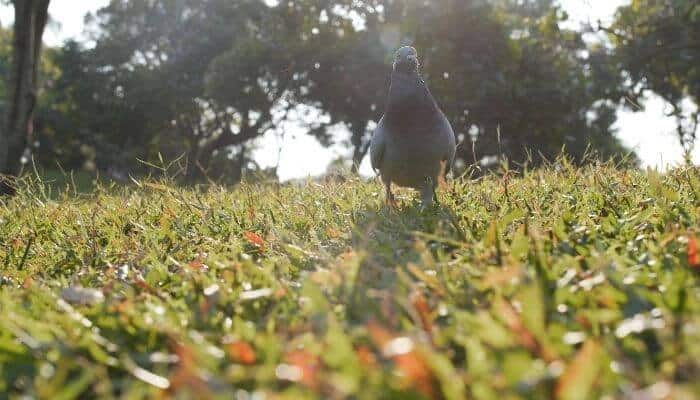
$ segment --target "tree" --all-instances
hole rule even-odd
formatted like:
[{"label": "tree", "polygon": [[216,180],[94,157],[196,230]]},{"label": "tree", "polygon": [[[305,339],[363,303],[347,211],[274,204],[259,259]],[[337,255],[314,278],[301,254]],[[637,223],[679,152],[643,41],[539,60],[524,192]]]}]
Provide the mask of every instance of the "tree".
[{"label": "tree", "polygon": [[[94,15],[89,26],[96,47],[87,49],[70,42],[51,58],[61,72],[47,96],[47,134],[41,141],[51,142],[55,155],[68,165],[95,164],[101,171],[144,172],[148,169],[134,160],[154,160],[161,153],[167,160],[186,155],[188,180],[229,175],[234,181],[256,167],[250,156],[256,139],[269,132],[280,132],[285,120],[300,118],[310,133],[326,146],[338,138],[333,136],[339,125],[348,129],[355,167],[365,155],[373,124],[382,116],[393,53],[402,44],[413,44],[420,50],[423,74],[463,143],[459,155],[463,164],[473,161],[471,141],[475,141],[478,160],[502,154],[517,163],[540,162],[539,154],[531,160],[528,148],[552,159],[565,145],[569,153],[582,160],[589,143],[605,157],[625,152],[613,135],[614,103],[605,100],[619,95],[621,75],[607,63],[611,56],[605,49],[587,47],[579,33],[558,28],[566,16],[549,0],[434,0],[427,2],[420,0],[298,0],[269,6],[258,0],[230,0],[114,1]],[[302,118],[305,112],[322,118]]]},{"label": "tree", "polygon": [[[90,25],[96,44],[95,49],[81,49],[74,44],[66,48],[60,67],[73,74],[62,81],[64,90],[73,99],[63,98],[68,102],[75,101],[80,118],[71,117],[70,123],[89,133],[82,138],[95,148],[99,170],[118,167],[127,171],[139,170],[134,159],[151,160],[161,154],[169,160],[185,154],[188,161],[188,179],[193,180],[205,175],[216,178],[224,174],[235,177],[243,175],[240,169],[250,167],[249,156],[250,142],[276,126],[283,116],[285,107],[279,108],[288,92],[293,78],[291,48],[272,40],[286,37],[275,33],[283,28],[265,4],[257,0],[181,0],[168,2],[137,1],[113,1],[94,16]],[[228,161],[227,170],[221,168]]]},{"label": "tree", "polygon": [[98,100],[105,107],[120,110],[113,120],[101,122],[93,127],[104,131],[105,143],[118,145],[121,149],[129,149],[127,155],[119,160],[111,160],[112,149],[97,143],[101,167],[116,164],[127,170],[135,170],[134,159],[152,160],[159,152],[171,160],[185,153],[189,161],[188,174],[195,175],[207,168],[207,160],[217,148],[211,144],[219,129],[225,129],[224,122],[220,117],[221,110],[213,110],[214,105],[206,96],[204,78],[212,60],[229,48],[231,38],[248,37],[246,20],[255,16],[254,8],[264,6],[251,0],[233,2],[221,0],[157,2],[139,0],[127,2],[114,1],[97,13],[93,22],[97,43],[86,71],[106,84],[106,91],[95,87]]},{"label": "tree", "polygon": [[[386,82],[387,53],[377,41],[375,33],[355,28],[353,19],[343,7],[353,2],[339,0],[301,0],[294,2],[282,2],[266,10],[264,21],[265,28],[243,46],[239,44],[217,60],[209,71],[209,93],[222,105],[227,105],[239,110],[245,110],[255,104],[255,114],[266,116],[265,110],[275,110],[272,114],[285,115],[284,109],[325,114],[323,120],[297,121],[304,123],[309,133],[328,146],[332,139],[332,128],[342,124],[351,131],[350,142],[353,148],[353,158],[357,167],[367,151],[369,123],[380,118]],[[243,71],[258,70],[257,76],[265,78],[251,82]],[[273,129],[278,124],[267,118],[259,121],[268,123],[267,129]],[[222,140],[234,140],[238,137],[230,134],[219,137]]]},{"label": "tree", "polygon": [[[385,54],[368,45],[374,37],[354,30],[351,19],[333,11],[339,1],[325,0],[307,0],[270,7],[257,0],[220,0],[161,2],[139,0],[128,2],[114,1],[94,15],[91,26],[96,44],[95,49],[82,49],[75,43],[66,44],[56,63],[63,72],[57,84],[56,104],[71,110],[62,124],[65,135],[96,149],[99,170],[116,166],[134,172],[134,159],[153,159],[159,153],[170,159],[187,154],[190,180],[208,176],[242,177],[242,169],[254,167],[249,154],[255,139],[278,128],[291,110],[305,112],[317,107],[328,111],[331,118],[310,121],[306,128],[324,143],[329,143],[329,126],[342,122],[352,129],[358,155],[367,151],[363,143],[369,122],[378,118],[386,78],[375,70],[385,67]],[[325,24],[321,10],[327,10]],[[358,75],[373,79],[355,79]]]},{"label": "tree", "polygon": [[11,178],[20,173],[21,163],[21,157],[32,134],[33,128],[33,116],[36,108],[39,65],[42,46],[42,37],[48,18],[48,12],[49,0],[12,0],[15,14],[11,79],[7,91],[10,99],[6,117],[5,130],[0,132],[0,194],[11,194],[15,191]]},{"label": "tree", "polygon": [[[359,3],[351,1],[306,0],[293,3],[281,3],[278,9],[286,15],[301,14],[305,22],[299,36],[309,38],[303,41],[305,64],[297,65],[297,73],[303,72],[303,78],[295,91],[297,101],[325,112],[329,117],[327,121],[314,127],[310,132],[323,144],[329,144],[333,129],[340,124],[350,132],[349,143],[352,151],[351,170],[356,172],[369,147],[372,123],[378,121],[383,112],[393,49],[387,49],[380,40],[383,30],[376,24],[366,23],[377,16],[376,10],[364,7]],[[364,26],[358,26],[358,19],[364,19]]]},{"label": "tree", "polygon": [[637,111],[643,103],[645,92],[650,91],[663,98],[672,107],[669,115],[677,119],[677,135],[680,143],[688,153],[692,150],[700,125],[700,110],[684,107],[684,101],[689,100],[700,106],[700,4],[695,0],[673,0],[669,1],[647,0],[634,0],[630,5],[618,9],[614,23],[609,27],[602,27],[614,45],[616,66],[624,72],[624,96],[622,100]]},{"label": "tree", "polygon": [[354,31],[352,27],[335,41],[335,45],[331,46],[325,51],[319,51],[315,58],[317,68],[309,69],[307,88],[300,97],[305,101],[318,107],[330,116],[330,121],[319,128],[323,129],[315,134],[318,138],[328,134],[328,128],[341,122],[349,131],[350,135],[349,141],[352,150],[351,163],[351,171],[356,173],[369,148],[369,143],[371,123],[379,120],[383,111],[390,68],[387,64],[387,53],[377,41],[373,32],[363,31]]},{"label": "tree", "polygon": [[[400,22],[405,37],[416,45],[424,54],[423,72],[437,98],[454,126],[461,142],[459,157],[467,163],[473,160],[471,141],[475,141],[477,158],[501,154],[516,163],[539,163],[542,157],[553,159],[564,148],[577,159],[582,159],[590,143],[605,157],[624,152],[611,130],[610,106],[603,102],[591,74],[593,60],[587,56],[588,50],[579,33],[559,28],[566,17],[551,0],[505,0],[492,2],[436,0],[432,2],[412,1],[394,3],[386,8],[386,20]],[[529,151],[537,152],[532,158]]]}]

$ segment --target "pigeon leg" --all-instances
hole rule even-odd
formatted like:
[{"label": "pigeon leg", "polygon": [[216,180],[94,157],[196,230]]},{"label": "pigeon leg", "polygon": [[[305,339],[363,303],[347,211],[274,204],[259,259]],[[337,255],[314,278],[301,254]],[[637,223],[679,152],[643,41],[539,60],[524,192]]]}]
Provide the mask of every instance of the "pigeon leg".
[{"label": "pigeon leg", "polygon": [[395,208],[397,207],[397,203],[394,195],[391,190],[391,182],[387,181],[385,185],[386,189],[386,201],[390,208]]},{"label": "pigeon leg", "polygon": [[440,205],[436,190],[438,186],[437,182],[434,182],[432,185],[432,192],[434,201],[439,207]]},{"label": "pigeon leg", "polygon": [[430,207],[431,207],[435,198],[435,185],[433,179],[427,176],[425,182],[421,190],[421,210],[425,210]]}]

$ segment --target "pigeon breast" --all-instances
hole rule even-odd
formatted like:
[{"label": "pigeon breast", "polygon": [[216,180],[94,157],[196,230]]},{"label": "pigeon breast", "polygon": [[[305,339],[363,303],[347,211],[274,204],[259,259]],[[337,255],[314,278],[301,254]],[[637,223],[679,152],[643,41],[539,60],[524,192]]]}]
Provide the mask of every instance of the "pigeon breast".
[{"label": "pigeon breast", "polygon": [[385,182],[392,182],[402,186],[421,188],[425,185],[427,177],[436,182],[444,164],[447,168],[451,167],[455,153],[455,139],[451,126],[438,106],[424,82],[417,74],[409,74],[393,71],[391,85],[387,100],[385,114],[379,123],[371,143],[372,165],[380,174]]}]

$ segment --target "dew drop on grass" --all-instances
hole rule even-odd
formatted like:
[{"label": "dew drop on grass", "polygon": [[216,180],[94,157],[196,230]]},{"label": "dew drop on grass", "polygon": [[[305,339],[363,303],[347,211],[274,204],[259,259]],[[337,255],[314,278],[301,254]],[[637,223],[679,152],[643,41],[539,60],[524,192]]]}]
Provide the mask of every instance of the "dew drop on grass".
[{"label": "dew drop on grass", "polygon": [[279,364],[275,370],[275,374],[278,379],[283,380],[295,382],[299,381],[303,375],[303,371],[298,367],[286,364]]},{"label": "dew drop on grass", "polygon": [[382,351],[385,357],[394,357],[400,355],[406,354],[412,351],[414,347],[413,341],[407,337],[399,337],[390,341],[383,347]]},{"label": "dew drop on grass", "polygon": [[214,295],[214,294],[218,293],[219,289],[220,289],[219,285],[215,284],[213,284],[205,288],[203,292],[205,296],[209,297]]}]

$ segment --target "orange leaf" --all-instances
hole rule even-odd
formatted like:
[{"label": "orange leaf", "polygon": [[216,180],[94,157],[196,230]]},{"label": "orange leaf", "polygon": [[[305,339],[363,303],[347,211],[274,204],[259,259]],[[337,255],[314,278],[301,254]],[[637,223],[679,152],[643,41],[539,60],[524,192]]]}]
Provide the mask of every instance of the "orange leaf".
[{"label": "orange leaf", "polygon": [[429,398],[434,399],[438,398],[436,391],[435,392],[434,378],[428,366],[425,362],[414,350],[408,353],[397,355],[393,358],[395,364],[401,375],[405,377],[406,385],[411,386]]},{"label": "orange leaf", "polygon": [[22,285],[23,289],[28,289],[32,287],[34,282],[33,281],[31,277],[26,277],[24,280]]},{"label": "orange leaf", "polygon": [[375,321],[371,320],[367,323],[366,327],[369,333],[370,337],[376,346],[381,350],[386,344],[392,340],[393,336],[390,332]]},{"label": "orange leaf", "polygon": [[173,340],[172,347],[174,347],[174,352],[177,356],[179,361],[177,366],[170,377],[170,388],[168,389],[170,393],[177,393],[183,390],[189,390],[200,398],[212,398],[212,394],[207,382],[197,371],[196,367],[197,363],[195,357],[194,351],[190,348],[183,344]]},{"label": "orange leaf", "polygon": [[[399,373],[404,379],[404,384],[417,390],[429,398],[433,399],[438,398],[434,383],[434,377],[429,367],[420,355],[411,347],[408,351],[397,353],[388,352],[388,356],[391,358]],[[387,355],[386,349],[391,348],[396,339],[394,335],[387,329],[378,324],[376,321],[370,320],[366,326],[371,339],[378,348]]]},{"label": "orange leaf", "polygon": [[340,232],[334,228],[329,227],[326,229],[326,233],[330,238],[334,239],[336,239],[340,236]]},{"label": "orange leaf", "polygon": [[287,292],[284,288],[280,287],[277,289],[276,289],[273,295],[275,299],[280,299],[286,296]]},{"label": "orange leaf", "polygon": [[204,259],[202,255],[199,255],[198,257],[188,263],[188,267],[191,269],[196,270],[198,271],[207,269],[207,267],[204,263]]},{"label": "orange leaf", "polygon": [[318,374],[320,367],[320,361],[318,357],[306,351],[300,350],[299,350],[288,353],[285,357],[285,363],[297,368],[301,371],[301,375],[298,381],[309,388],[315,390],[319,388]]},{"label": "orange leaf", "polygon": [[520,344],[545,361],[550,362],[556,360],[556,356],[546,347],[541,344],[534,335],[524,324],[521,317],[509,302],[500,297],[494,304],[497,312],[501,319],[515,335]]},{"label": "orange leaf", "polygon": [[361,346],[356,349],[356,354],[360,362],[366,367],[376,367],[377,363],[376,358],[373,352],[369,348],[364,346]]},{"label": "orange leaf", "polygon": [[421,321],[422,327],[425,332],[432,338],[433,326],[433,319],[431,311],[429,306],[423,294],[419,291],[414,291],[410,296],[410,300],[413,307],[416,311]]},{"label": "orange leaf", "polygon": [[264,248],[265,243],[263,239],[257,234],[253,232],[246,232],[245,231],[244,236],[247,241],[255,246],[260,248]]},{"label": "orange leaf", "polygon": [[592,397],[590,391],[600,371],[602,350],[600,345],[592,341],[587,341],[567,367],[563,375],[559,379],[555,391],[555,395],[556,399],[568,400],[569,399],[584,399]]},{"label": "orange leaf", "polygon": [[695,236],[690,236],[688,240],[688,250],[687,248],[688,265],[692,268],[700,268],[700,256],[698,253],[698,247],[697,240]]},{"label": "orange leaf", "polygon": [[522,267],[518,265],[509,265],[509,266],[495,270],[486,274],[482,280],[485,285],[490,288],[499,288],[511,284],[517,280],[522,274]]},{"label": "orange leaf", "polygon": [[246,342],[240,341],[235,341],[227,345],[228,355],[235,361],[239,363],[248,365],[255,364],[256,360],[256,354],[254,350],[251,345]]},{"label": "orange leaf", "polygon": [[119,314],[123,314],[129,312],[132,308],[132,303],[128,300],[125,299],[118,303],[113,305],[110,310]]}]

